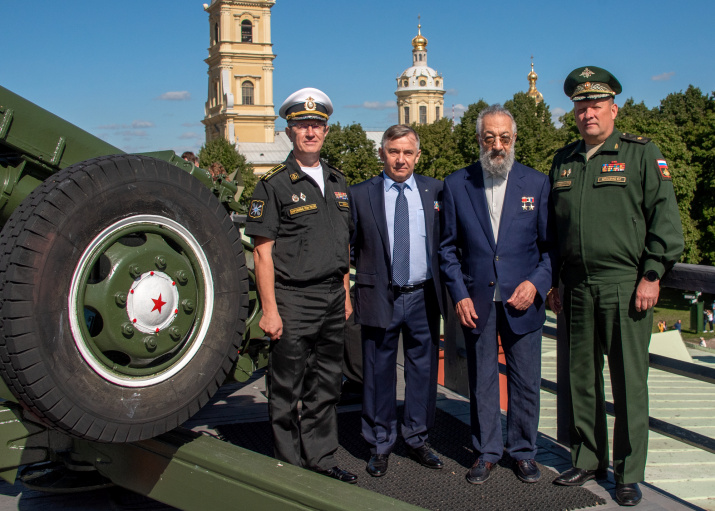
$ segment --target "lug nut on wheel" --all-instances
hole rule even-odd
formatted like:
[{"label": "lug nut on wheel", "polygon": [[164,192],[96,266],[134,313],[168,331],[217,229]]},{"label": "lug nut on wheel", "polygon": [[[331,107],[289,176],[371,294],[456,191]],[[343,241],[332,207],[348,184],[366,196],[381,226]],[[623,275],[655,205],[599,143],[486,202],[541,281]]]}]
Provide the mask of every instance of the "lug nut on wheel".
[{"label": "lug nut on wheel", "polygon": [[181,334],[180,330],[176,327],[171,327],[168,332],[173,341],[177,341],[181,338]]},{"label": "lug nut on wheel", "polygon": [[183,308],[186,313],[192,313],[194,310],[194,305],[193,301],[186,299],[181,302]]},{"label": "lug nut on wheel", "polygon": [[163,256],[156,256],[155,259],[155,264],[158,269],[163,270],[165,269],[167,265],[166,258]]},{"label": "lug nut on wheel", "polygon": [[148,351],[153,351],[155,350],[157,346],[157,342],[155,337],[150,336],[146,336],[144,339],[144,343]]},{"label": "lug nut on wheel", "polygon": [[122,334],[126,337],[130,337],[134,336],[135,330],[132,324],[127,322],[122,325]]},{"label": "lug nut on wheel", "polygon": [[129,273],[132,278],[135,279],[141,276],[142,272],[138,265],[133,264],[129,266]]},{"label": "lug nut on wheel", "polygon": [[115,295],[115,300],[116,304],[120,307],[125,307],[127,302],[127,297],[126,293],[117,292]]},{"label": "lug nut on wheel", "polygon": [[182,270],[177,272],[176,271],[175,277],[176,281],[180,284],[182,285],[186,285],[188,281],[188,276],[186,272]]}]

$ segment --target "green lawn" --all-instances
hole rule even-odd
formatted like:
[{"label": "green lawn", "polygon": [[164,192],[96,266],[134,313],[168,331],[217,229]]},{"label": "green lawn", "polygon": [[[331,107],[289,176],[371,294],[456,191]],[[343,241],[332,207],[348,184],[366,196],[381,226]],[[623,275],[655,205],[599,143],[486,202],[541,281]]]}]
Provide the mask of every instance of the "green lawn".
[{"label": "green lawn", "polygon": [[[702,333],[703,319],[699,317],[699,322],[697,331],[690,329],[690,310],[691,306],[688,300],[683,299],[684,291],[670,288],[662,288],[658,303],[654,309],[654,317],[653,332],[658,332],[657,323],[661,320],[665,320],[669,331],[679,318],[682,322],[682,336],[685,341],[697,343],[702,335],[707,339],[715,338],[715,333],[708,332],[706,335]],[[700,297],[704,302],[706,308],[711,306],[713,299],[713,295],[704,295]]]}]

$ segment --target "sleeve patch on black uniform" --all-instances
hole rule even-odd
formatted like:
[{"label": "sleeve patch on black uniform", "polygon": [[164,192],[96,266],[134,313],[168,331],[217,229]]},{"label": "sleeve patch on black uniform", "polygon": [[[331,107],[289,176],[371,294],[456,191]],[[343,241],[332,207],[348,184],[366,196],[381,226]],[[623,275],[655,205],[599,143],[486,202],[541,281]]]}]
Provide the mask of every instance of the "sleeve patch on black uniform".
[{"label": "sleeve patch on black uniform", "polygon": [[249,209],[249,217],[253,219],[258,219],[262,218],[265,204],[263,200],[252,200]]},{"label": "sleeve patch on black uniform", "polygon": [[671,174],[669,170],[667,162],[663,159],[657,159],[656,164],[658,168],[660,176],[662,180],[672,180]]}]

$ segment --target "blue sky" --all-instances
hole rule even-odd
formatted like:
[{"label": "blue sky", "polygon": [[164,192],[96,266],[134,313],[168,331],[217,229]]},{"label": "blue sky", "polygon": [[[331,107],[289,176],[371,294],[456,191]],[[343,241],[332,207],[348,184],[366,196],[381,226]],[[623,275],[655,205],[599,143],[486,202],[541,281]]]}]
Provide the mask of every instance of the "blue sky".
[{"label": "blue sky", "polygon": [[[272,40],[275,55],[274,102],[277,110],[284,98],[297,89],[311,85],[327,92],[336,107],[332,121],[362,124],[365,129],[382,130],[396,121],[395,90],[397,76],[411,64],[411,39],[417,34],[417,14],[422,16],[422,34],[428,38],[428,64],[443,75],[448,92],[445,98],[445,113],[450,115],[483,98],[487,103],[502,102],[527,89],[531,54],[539,77],[537,85],[553,113],[564,113],[572,105],[562,91],[563,79],[575,67],[592,64],[609,69],[621,81],[624,91],[618,102],[630,97],[653,108],[669,93],[685,90],[690,83],[709,93],[715,89],[712,31],[715,3],[711,0],[654,1],[542,2],[516,0],[505,2],[394,0],[339,1],[335,0],[277,0],[272,10]],[[0,0],[4,52],[0,69],[0,84],[126,151],[197,150],[205,140],[202,121],[207,92],[208,16],[202,7],[203,0],[67,0]]]}]

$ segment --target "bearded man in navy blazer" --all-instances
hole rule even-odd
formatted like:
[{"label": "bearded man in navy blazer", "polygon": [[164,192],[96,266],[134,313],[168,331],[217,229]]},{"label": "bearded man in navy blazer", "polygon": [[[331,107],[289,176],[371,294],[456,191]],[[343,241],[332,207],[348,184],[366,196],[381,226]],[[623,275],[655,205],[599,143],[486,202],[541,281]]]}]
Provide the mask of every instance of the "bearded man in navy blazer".
[{"label": "bearded man in navy blazer", "polygon": [[361,325],[363,352],[363,392],[362,435],[370,447],[371,457],[366,468],[370,475],[378,477],[387,473],[389,453],[393,450],[398,434],[396,402],[396,364],[399,338],[402,333],[406,387],[404,405],[404,418],[401,430],[409,456],[427,468],[442,469],[443,464],[426,443],[429,428],[433,425],[436,403],[440,307],[442,298],[437,252],[439,240],[439,214],[441,206],[443,182],[413,172],[420,155],[418,134],[408,126],[395,124],[383,134],[379,155],[384,163],[384,173],[349,188],[354,230],[351,242],[356,269],[354,314],[356,323]]},{"label": "bearded man in navy blazer", "polygon": [[515,473],[522,481],[532,483],[541,478],[535,459],[539,411],[541,343],[542,329],[545,318],[545,300],[551,285],[552,268],[549,254],[553,238],[549,216],[550,187],[548,176],[514,161],[514,146],[516,139],[516,124],[511,114],[499,104],[481,110],[477,123],[477,136],[480,146],[480,161],[446,177],[444,189],[443,231],[439,254],[443,277],[464,332],[468,363],[472,441],[477,459],[465,477],[472,484],[484,484],[503,455],[504,444],[502,435],[498,377],[498,334],[506,356],[508,391],[508,406],[506,452],[515,460]]}]

